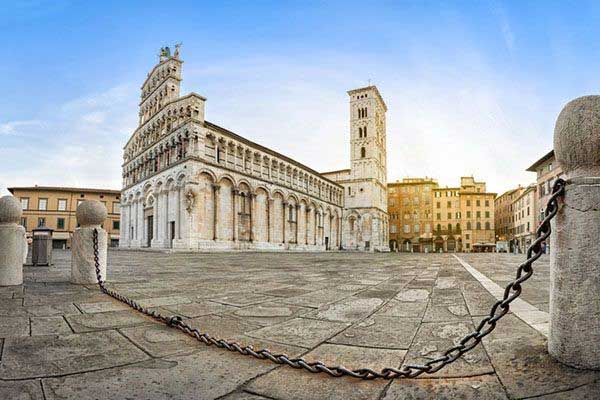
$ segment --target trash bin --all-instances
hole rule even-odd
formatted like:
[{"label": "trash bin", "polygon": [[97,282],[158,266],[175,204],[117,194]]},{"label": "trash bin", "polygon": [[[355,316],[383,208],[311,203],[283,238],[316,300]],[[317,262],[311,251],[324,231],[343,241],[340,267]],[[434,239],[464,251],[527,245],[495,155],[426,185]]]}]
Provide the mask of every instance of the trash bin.
[{"label": "trash bin", "polygon": [[32,230],[33,237],[32,250],[32,265],[37,266],[50,266],[52,263],[52,239],[53,229],[45,227],[41,227]]}]

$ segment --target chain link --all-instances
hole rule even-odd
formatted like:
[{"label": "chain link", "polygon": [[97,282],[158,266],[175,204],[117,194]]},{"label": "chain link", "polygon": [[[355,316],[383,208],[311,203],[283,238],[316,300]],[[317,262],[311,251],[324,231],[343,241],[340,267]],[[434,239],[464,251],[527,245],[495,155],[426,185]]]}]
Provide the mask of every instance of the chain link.
[{"label": "chain link", "polygon": [[203,333],[187,324],[180,316],[165,316],[154,310],[150,310],[140,305],[135,301],[107,288],[100,272],[98,248],[98,231],[94,229],[93,238],[94,259],[98,284],[102,292],[128,305],[134,309],[165,324],[170,327],[178,329],[201,342],[262,360],[269,360],[277,364],[287,365],[293,368],[306,370],[312,373],[325,373],[333,377],[348,376],[368,380],[380,378],[385,379],[414,378],[424,373],[431,374],[436,372],[457,359],[478,345],[482,339],[493,331],[498,321],[509,312],[511,302],[515,300],[522,292],[521,284],[531,277],[533,273],[532,264],[543,254],[542,244],[551,234],[550,220],[558,213],[558,199],[565,191],[565,182],[561,179],[557,179],[553,186],[552,194],[548,202],[543,219],[536,231],[536,239],[527,250],[527,260],[517,268],[516,278],[506,286],[503,297],[492,306],[489,315],[483,318],[475,330],[466,336],[456,345],[448,349],[439,357],[429,361],[422,365],[404,365],[399,368],[389,367],[378,371],[368,368],[350,370],[342,366],[328,366],[319,361],[309,362],[301,358],[291,358],[285,354],[274,354],[268,349],[254,350],[251,345],[243,346],[239,343],[213,337],[207,333]]}]

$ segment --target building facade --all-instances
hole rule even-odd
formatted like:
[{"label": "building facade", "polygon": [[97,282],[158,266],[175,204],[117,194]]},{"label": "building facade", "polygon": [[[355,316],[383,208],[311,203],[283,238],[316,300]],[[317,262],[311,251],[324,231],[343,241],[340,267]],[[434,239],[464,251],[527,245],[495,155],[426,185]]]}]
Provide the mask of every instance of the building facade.
[{"label": "building facade", "polygon": [[468,252],[493,251],[495,247],[494,218],[494,200],[496,193],[487,193],[485,182],[478,182],[472,177],[461,177],[461,185],[456,187],[439,187],[438,182],[430,178],[407,178],[400,182],[388,184],[388,205],[391,218],[390,229],[390,246],[402,251],[439,252]]},{"label": "building facade", "polygon": [[432,211],[433,197],[433,189],[438,187],[437,180],[426,178],[405,178],[399,181],[388,184],[388,213],[390,221],[389,240],[389,246],[392,251],[427,252],[433,252],[433,215]]},{"label": "building facade", "polygon": [[76,213],[77,206],[84,200],[97,200],[104,204],[107,209],[108,217],[103,226],[109,236],[109,244],[117,247],[120,237],[120,191],[115,190],[80,188],[32,186],[34,187],[16,187],[8,188],[11,194],[20,199],[23,212],[21,223],[26,229],[28,237],[31,237],[32,230],[41,227],[53,228],[53,248],[70,248],[72,233],[77,228]]},{"label": "building facade", "polygon": [[[343,184],[296,161],[205,120],[204,106],[206,99],[194,92],[180,97],[182,61],[177,47],[173,56],[166,50],[161,51],[161,58],[142,85],[138,126],[124,148],[123,181],[121,216],[121,247],[196,250],[258,249],[282,250],[377,249],[375,237],[383,241],[387,214],[377,218],[359,219],[361,203],[350,203],[358,208],[354,213],[344,208],[347,198]],[[376,181],[385,179],[385,174],[368,179],[365,168],[357,175],[351,168],[350,177],[341,181],[351,181],[355,178]],[[377,226],[381,232],[366,231],[369,226]],[[365,145],[365,159],[367,149],[375,151],[376,145]],[[372,185],[365,182],[364,190],[373,192]],[[370,243],[361,245],[357,239]],[[374,115],[381,115],[373,108]],[[366,112],[360,112],[367,119]]]},{"label": "building facade", "polygon": [[538,215],[538,221],[542,221],[546,205],[550,197],[555,180],[562,177],[563,175],[562,169],[555,159],[554,150],[552,150],[528,168],[527,171],[534,172],[536,173],[536,182],[537,186],[536,195],[536,208]]},{"label": "building facade", "polygon": [[513,204],[517,198],[518,199],[525,189],[521,186],[507,191],[495,199],[495,226],[496,240],[500,242],[505,242],[508,246],[508,251],[514,251],[513,247],[515,230],[515,216],[513,210]]},{"label": "building facade", "polygon": [[514,235],[511,247],[512,251],[519,253],[524,253],[526,249],[530,246],[534,239],[537,226],[537,213],[535,208],[537,193],[537,185],[533,184],[522,190],[519,196],[513,201],[513,206]]},{"label": "building facade", "polygon": [[[536,174],[536,186],[535,209],[537,214],[536,221],[537,226],[543,219],[547,203],[551,195],[553,186],[556,179],[561,178],[563,175],[562,169],[555,158],[554,151],[553,149],[529,167],[526,171],[535,172]],[[549,242],[543,244],[544,249],[547,253],[549,250]]]},{"label": "building facade", "polygon": [[473,252],[494,251],[495,247],[494,214],[494,201],[496,194],[487,192],[485,182],[476,182],[473,177],[461,177],[461,182],[459,187],[434,188],[434,251],[454,252],[458,251]]}]

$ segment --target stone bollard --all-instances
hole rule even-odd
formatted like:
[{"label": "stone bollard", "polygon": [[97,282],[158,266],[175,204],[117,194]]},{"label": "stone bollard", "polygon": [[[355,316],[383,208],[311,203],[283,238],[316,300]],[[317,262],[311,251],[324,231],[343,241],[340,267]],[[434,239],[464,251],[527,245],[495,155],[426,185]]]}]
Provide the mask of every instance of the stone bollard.
[{"label": "stone bollard", "polygon": [[101,226],[104,221],[107,217],[107,211],[105,206],[97,200],[86,200],[77,207],[76,214],[77,221],[80,227],[76,228],[72,238],[71,282],[77,284],[93,284],[98,283],[96,273],[94,256],[93,235],[94,229],[98,229],[98,249],[100,272],[102,280],[106,280],[107,253],[107,233]]},{"label": "stone bollard", "polygon": [[26,232],[24,227],[18,224],[22,215],[22,210],[19,202],[14,196],[4,196],[0,198],[0,286],[22,285],[23,281],[23,265],[27,256],[27,249]]},{"label": "stone bollard", "polygon": [[550,267],[550,326],[548,346],[549,353],[558,360],[573,367],[600,370],[600,249],[597,242],[600,237],[600,96],[586,96],[571,101],[562,110],[557,120],[554,135],[555,156],[564,173],[566,184],[561,206],[552,223]]}]

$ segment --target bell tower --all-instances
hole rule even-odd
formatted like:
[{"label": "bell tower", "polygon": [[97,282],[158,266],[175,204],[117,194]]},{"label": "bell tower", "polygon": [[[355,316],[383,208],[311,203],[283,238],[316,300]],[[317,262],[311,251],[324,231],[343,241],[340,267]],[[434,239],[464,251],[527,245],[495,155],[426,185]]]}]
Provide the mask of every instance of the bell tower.
[{"label": "bell tower", "polygon": [[375,85],[348,91],[350,103],[350,134],[351,156],[351,179],[359,186],[351,189],[356,195],[353,207],[376,207],[387,211],[387,196],[385,192],[387,183],[386,127],[386,117],[387,107]]}]

